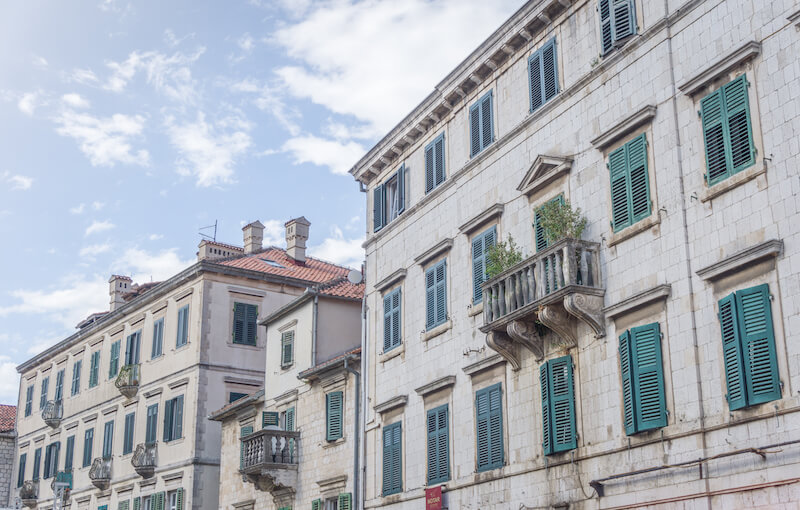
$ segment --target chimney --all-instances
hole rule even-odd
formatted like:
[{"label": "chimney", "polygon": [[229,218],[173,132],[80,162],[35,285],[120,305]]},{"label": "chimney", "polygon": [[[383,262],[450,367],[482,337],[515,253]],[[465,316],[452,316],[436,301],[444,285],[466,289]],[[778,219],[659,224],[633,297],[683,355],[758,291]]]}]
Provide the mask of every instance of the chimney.
[{"label": "chimney", "polygon": [[132,284],[132,280],[130,277],[117,275],[112,275],[109,280],[109,284],[110,301],[109,310],[112,312],[119,306],[125,303],[125,302],[122,296],[126,293],[131,291]]},{"label": "chimney", "polygon": [[285,223],[286,232],[287,254],[288,256],[298,262],[305,262],[305,258],[306,243],[309,233],[310,222],[302,216],[291,220]]},{"label": "chimney", "polygon": [[259,252],[262,248],[264,225],[258,220],[243,227],[244,241],[244,253],[249,254]]}]

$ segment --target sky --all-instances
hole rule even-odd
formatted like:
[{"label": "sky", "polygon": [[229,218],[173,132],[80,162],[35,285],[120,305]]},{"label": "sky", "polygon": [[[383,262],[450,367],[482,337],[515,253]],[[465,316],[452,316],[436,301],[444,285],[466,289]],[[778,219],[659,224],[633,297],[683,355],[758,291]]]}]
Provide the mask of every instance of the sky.
[{"label": "sky", "polygon": [[217,223],[217,241],[242,245],[241,226],[258,219],[266,226],[264,244],[285,246],[283,224],[302,214],[312,222],[307,252],[312,256],[353,267],[361,265],[365,232],[365,197],[347,170],[432,91],[436,84],[523,4],[521,0],[217,0],[78,0],[71,2],[31,0],[3,3],[0,19],[0,272],[0,403],[16,404],[19,384],[15,366],[73,333],[77,323],[91,313],[108,309],[108,277],[124,273],[139,283],[166,279],[195,262],[201,228]]}]

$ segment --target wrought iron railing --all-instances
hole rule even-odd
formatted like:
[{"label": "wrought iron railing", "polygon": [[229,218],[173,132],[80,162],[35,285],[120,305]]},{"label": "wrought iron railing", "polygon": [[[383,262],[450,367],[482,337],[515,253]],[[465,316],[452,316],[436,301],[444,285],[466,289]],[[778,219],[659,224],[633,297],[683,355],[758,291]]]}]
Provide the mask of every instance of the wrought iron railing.
[{"label": "wrought iron railing", "polygon": [[46,424],[52,428],[59,428],[63,415],[63,405],[61,400],[51,400],[46,402],[45,406],[42,409],[41,415]]},{"label": "wrought iron railing", "polygon": [[260,468],[266,465],[297,465],[299,460],[299,445],[300,433],[296,431],[287,431],[263,429],[241,439],[242,449],[242,470],[246,472],[254,468]]},{"label": "wrought iron railing", "polygon": [[115,385],[120,392],[121,393],[128,398],[135,396],[138,391],[140,383],[140,364],[129,364],[122,367],[115,381]]},{"label": "wrought iron railing", "polygon": [[150,478],[153,476],[157,462],[157,442],[151,443],[140,443],[136,448],[131,459],[131,463],[137,473],[144,478]]},{"label": "wrought iron railing", "polygon": [[95,458],[89,470],[89,477],[93,484],[100,489],[104,490],[108,487],[112,474],[112,457],[106,458]]}]

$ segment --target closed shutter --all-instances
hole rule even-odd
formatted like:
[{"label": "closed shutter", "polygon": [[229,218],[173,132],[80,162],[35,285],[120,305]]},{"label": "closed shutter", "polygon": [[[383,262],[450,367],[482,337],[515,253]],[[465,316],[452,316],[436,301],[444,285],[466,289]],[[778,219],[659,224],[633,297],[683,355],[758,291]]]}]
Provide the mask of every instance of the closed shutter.
[{"label": "closed shutter", "polygon": [[435,186],[435,166],[434,159],[435,155],[434,144],[430,143],[424,150],[425,164],[425,189],[426,193],[430,192]]},{"label": "closed shutter", "polygon": [[504,452],[502,422],[502,405],[501,386],[499,383],[495,385],[476,392],[476,419],[477,467],[478,471],[484,471],[502,466],[504,462]]},{"label": "closed shutter", "polygon": [[293,362],[293,351],[294,331],[287,331],[282,333],[281,344],[281,365],[285,367],[291,365]]},{"label": "closed shutter", "polygon": [[25,475],[26,462],[27,454],[24,453],[19,456],[18,478],[17,483],[17,488],[21,488],[24,483]]},{"label": "closed shutter", "polygon": [[54,450],[52,459],[51,472],[51,476],[55,476],[58,470],[60,450],[61,442],[54,444]]},{"label": "closed shutter", "polygon": [[747,90],[748,86],[747,77],[743,75],[724,86],[725,101],[728,133],[730,141],[731,165],[731,173],[736,173],[752,165],[755,159],[755,151],[752,139],[752,131]]},{"label": "closed shutter", "polygon": [[40,409],[44,408],[47,402],[47,396],[49,388],[49,377],[45,377],[42,381],[41,389],[40,402]]},{"label": "closed shutter", "polygon": [[114,422],[110,421],[105,424],[104,430],[103,453],[102,451],[103,458],[109,458],[112,456],[113,448],[113,428]]},{"label": "closed shutter", "polygon": [[660,334],[660,328],[658,323],[652,323],[631,329],[631,368],[633,372],[635,384],[636,426],[637,432],[667,426],[667,421]]},{"label": "closed shutter", "polygon": [[379,185],[373,191],[373,231],[378,232],[384,225],[385,208],[384,191],[384,185]]},{"label": "closed shutter", "polygon": [[174,417],[174,409],[175,399],[165,401],[164,415],[163,438],[165,442],[173,439],[172,434],[173,423]]},{"label": "closed shutter", "polygon": [[322,510],[322,500],[320,499],[316,499],[312,501],[312,510]]},{"label": "closed shutter", "polygon": [[[534,229],[536,249],[538,251],[543,250],[549,246],[550,242],[548,239],[547,234],[542,223],[541,212],[543,205],[535,210],[534,219]],[[553,202],[557,202],[564,206],[565,200],[563,194],[559,194],[559,195],[549,200],[548,203]],[[547,261],[545,261],[545,267],[547,267]]]},{"label": "closed shutter", "polygon": [[75,435],[68,437],[66,442],[65,463],[64,467],[65,471],[71,471],[73,467]]},{"label": "closed shutter", "polygon": [[111,344],[111,351],[109,367],[109,378],[113,378],[117,374],[118,370],[119,357],[120,347],[120,341],[117,341]]},{"label": "closed shutter", "polygon": [[623,401],[623,418],[626,434],[631,435],[637,432],[635,421],[634,399],[632,378],[631,361],[631,340],[629,331],[624,331],[619,338],[619,348]]},{"label": "closed shutter", "polygon": [[542,69],[542,55],[540,51],[536,51],[529,59],[528,63],[530,98],[530,111],[533,112],[544,104],[543,94],[543,82]]},{"label": "closed shutter", "polygon": [[182,346],[186,344],[188,339],[188,329],[189,309],[189,305],[186,305],[178,310],[178,322],[176,343],[176,347]]},{"label": "closed shutter", "polygon": [[543,442],[545,455],[574,449],[577,445],[577,435],[575,429],[575,412],[572,361],[571,356],[565,356],[548,361],[543,365],[540,379],[542,383],[543,405],[543,426],[546,431],[542,436],[547,438]]},{"label": "closed shutter", "polygon": [[384,297],[384,339],[383,350],[386,352],[400,345],[401,341],[401,326],[400,321],[401,291],[399,287]]},{"label": "closed shutter", "polygon": [[26,396],[25,417],[30,416],[32,412],[32,406],[34,390],[34,386],[32,385],[27,387]]},{"label": "closed shutter", "polygon": [[433,141],[434,151],[435,183],[436,186],[444,182],[445,178],[445,166],[444,143],[444,134],[442,133]]},{"label": "closed shutter", "polygon": [[612,220],[613,229],[615,232],[623,229],[631,224],[631,218],[629,201],[628,171],[627,160],[625,146],[623,146],[610,153],[609,158],[608,166],[610,174],[611,184]]},{"label": "closed shutter", "polygon": [[725,138],[725,117],[723,89],[721,88],[702,99],[700,103],[703,134],[707,168],[706,181],[709,186],[717,183],[729,176],[729,171]]},{"label": "closed shutter", "polygon": [[739,330],[742,342],[743,364],[746,375],[746,385],[748,405],[753,405],[774,400],[781,398],[781,392],[777,366],[777,361],[768,286],[765,284],[736,292],[736,301],[739,320]]},{"label": "closed shutter", "polygon": [[183,510],[184,506],[184,491],[181,487],[176,490],[176,510]]},{"label": "closed shutter", "polygon": [[174,412],[174,433],[172,439],[177,439],[182,437],[182,425],[183,411],[184,397],[181,395],[175,399]]},{"label": "closed shutter", "polygon": [[613,38],[612,23],[611,6],[610,4],[612,0],[599,0],[599,4],[598,9],[600,17],[601,33],[601,45],[602,53],[605,54],[613,48]]},{"label": "closed shutter", "polygon": [[162,354],[163,330],[164,324],[164,320],[165,319],[161,318],[154,323],[153,334],[153,339],[151,351],[151,358],[156,358]]},{"label": "closed shutter", "polygon": [[426,283],[426,329],[432,328],[436,322],[436,307],[435,282],[436,284],[435,275],[435,267],[427,269],[425,275]]},{"label": "closed shutter", "polygon": [[241,439],[253,433],[253,426],[245,426],[240,428],[240,469],[244,469],[244,443]]},{"label": "closed shutter", "polygon": [[398,215],[405,211],[405,191],[406,171],[404,163],[398,170],[396,174],[397,181],[397,185]]},{"label": "closed shutter", "polygon": [[87,467],[91,465],[92,460],[93,440],[93,429],[90,429],[85,432],[84,446],[83,457],[83,467]]},{"label": "closed shutter", "polygon": [[118,502],[118,510],[129,510],[130,501],[128,500],[123,500]]},{"label": "closed shutter", "polygon": [[470,107],[469,112],[470,136],[470,157],[477,155],[481,150],[481,137],[480,130],[481,126],[480,115],[480,103],[475,103]]},{"label": "closed shutter", "polygon": [[100,352],[96,350],[91,356],[90,377],[89,386],[92,387],[96,386],[98,383],[99,368],[99,364]]},{"label": "closed shutter", "polygon": [[271,427],[269,426],[279,427],[279,413],[272,411],[263,411],[262,414],[262,428]]},{"label": "closed shutter", "polygon": [[146,434],[145,443],[152,443],[156,442],[157,436],[157,426],[158,404],[153,404],[147,408]]},{"label": "closed shutter", "polygon": [[135,417],[135,413],[130,413],[125,416],[124,431],[124,435],[123,454],[129,453],[133,450],[133,446]]},{"label": "closed shutter", "polygon": [[483,97],[481,101],[481,133],[482,149],[490,145],[494,141],[493,133],[492,99],[493,95],[491,91]]},{"label": "closed shutter", "polygon": [[256,345],[257,331],[257,323],[258,309],[257,305],[247,304],[245,307],[245,330],[246,332],[244,342],[249,345]]},{"label": "closed shutter", "polygon": [[82,361],[79,360],[74,363],[73,368],[73,374],[71,390],[71,395],[75,395],[79,393],[80,389],[80,377],[82,365]]},{"label": "closed shutter", "polygon": [[385,427],[383,433],[383,495],[385,496],[401,492],[402,490],[402,474],[401,423],[398,422]]},{"label": "closed shutter", "polygon": [[63,390],[65,371],[63,368],[62,370],[58,371],[56,378],[56,383],[54,399],[56,401],[61,401],[63,398]]},{"label": "closed shutter", "polygon": [[338,506],[337,510],[352,510],[352,497],[351,493],[341,493],[338,497]]},{"label": "closed shutter", "polygon": [[741,344],[738,319],[737,320],[735,294],[730,294],[719,301],[719,317],[723,347],[723,353],[726,379],[727,393],[726,397],[730,410],[736,410],[747,406],[744,371],[741,348]]},{"label": "closed shutter", "polygon": [[53,445],[48,445],[45,449],[45,453],[43,473],[42,475],[43,479],[48,479],[51,475],[51,458],[53,449]]},{"label": "closed shutter", "polygon": [[238,344],[244,343],[245,333],[245,305],[242,303],[235,302],[233,311],[234,315],[233,324],[233,330],[232,334],[233,338],[233,343]]},{"label": "closed shutter", "polygon": [[537,51],[529,58],[528,65],[530,101],[530,112],[535,111],[545,103],[557,95],[558,91],[558,76],[555,38],[553,38]]},{"label": "closed shutter", "polygon": [[445,482],[450,479],[449,470],[449,439],[448,406],[446,405],[427,411],[427,427],[428,485]]},{"label": "closed shutter", "polygon": [[326,437],[327,441],[334,441],[342,437],[343,433],[342,420],[343,422],[343,392],[337,391],[326,394]]},{"label": "closed shutter", "polygon": [[436,265],[435,272],[436,316],[436,324],[440,324],[446,321],[447,317],[446,284],[446,261],[443,260]]},{"label": "closed shutter", "polygon": [[644,132],[626,144],[626,148],[628,161],[628,167],[630,178],[630,198],[631,222],[634,223],[650,215],[651,207],[649,193],[649,183],[647,165],[647,142]]},{"label": "closed shutter", "polygon": [[488,230],[477,236],[472,242],[473,282],[473,303],[478,303],[482,301],[482,285],[486,278],[486,268],[488,251],[496,242],[496,227],[493,226]]},{"label": "closed shutter", "polygon": [[636,33],[636,26],[633,0],[612,0],[613,4],[613,30],[615,43],[616,42]]},{"label": "closed shutter", "polygon": [[41,448],[37,448],[34,453],[33,478],[34,482],[40,478],[41,468]]}]

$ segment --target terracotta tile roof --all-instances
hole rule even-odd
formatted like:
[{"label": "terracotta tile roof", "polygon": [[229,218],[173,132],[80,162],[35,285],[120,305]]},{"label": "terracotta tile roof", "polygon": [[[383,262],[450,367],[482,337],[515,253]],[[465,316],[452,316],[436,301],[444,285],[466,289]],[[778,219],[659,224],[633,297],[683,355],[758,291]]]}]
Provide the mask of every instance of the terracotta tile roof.
[{"label": "terracotta tile roof", "polygon": [[345,277],[322,284],[314,288],[320,295],[327,296],[348,298],[355,299],[359,299],[363,298],[365,287],[364,282],[357,284],[353,284]]},{"label": "terracotta tile roof", "polygon": [[15,430],[16,410],[16,406],[12,405],[4,405],[0,404],[0,432],[6,432]]},{"label": "terracotta tile roof", "polygon": [[130,301],[143,294],[156,286],[161,283],[160,281],[158,282],[148,282],[141,284],[133,284],[130,291],[126,293],[122,296],[125,301]]},{"label": "terracotta tile roof", "polygon": [[304,262],[297,262],[286,254],[285,250],[275,247],[271,247],[259,252],[213,262],[223,265],[250,270],[312,282],[319,283],[346,276],[351,269],[323,261],[308,256]]}]

